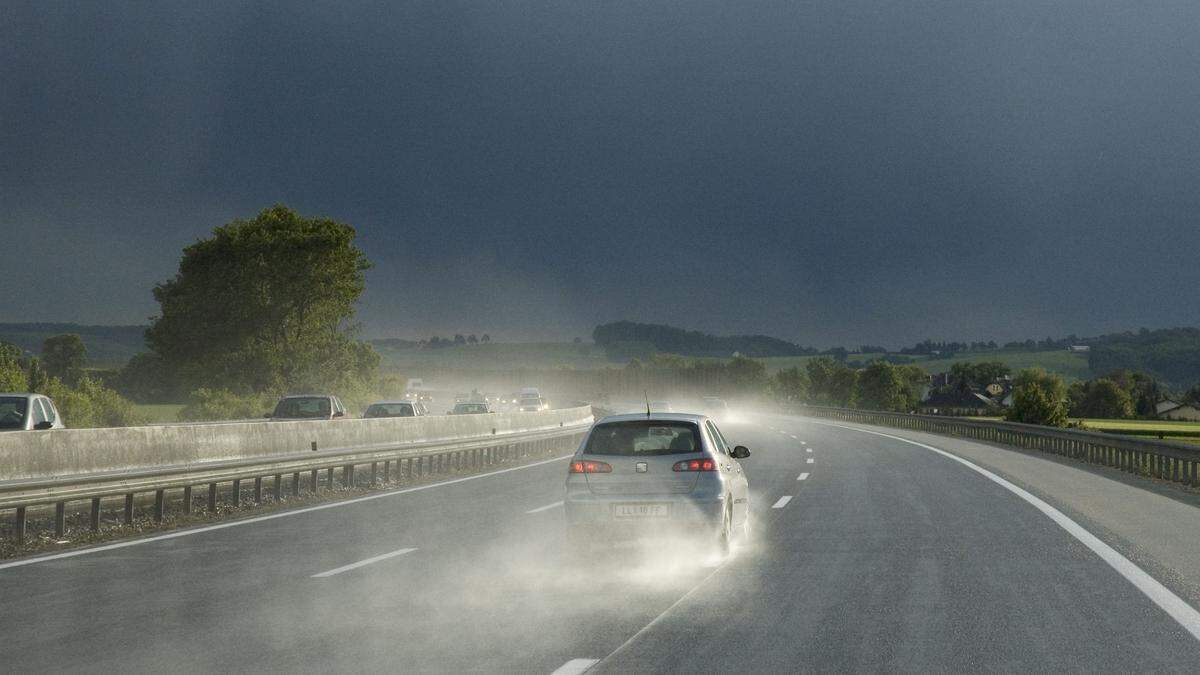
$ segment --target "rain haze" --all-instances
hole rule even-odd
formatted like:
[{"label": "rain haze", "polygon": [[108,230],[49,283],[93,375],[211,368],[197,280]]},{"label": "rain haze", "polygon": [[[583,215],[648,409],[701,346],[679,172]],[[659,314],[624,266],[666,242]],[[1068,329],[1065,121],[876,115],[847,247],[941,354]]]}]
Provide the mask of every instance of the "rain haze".
[{"label": "rain haze", "polygon": [[149,288],[173,274],[181,248],[221,224],[278,203],[352,224],[373,266],[358,314],[369,336],[416,337],[455,331],[490,332],[513,340],[587,337],[596,323],[626,318],[725,333],[764,333],[805,344],[910,343],[924,338],[1009,339],[1171,326],[1200,309],[1194,253],[1200,245],[1200,130],[1194,114],[1200,101],[1200,6],[1195,3],[963,2],[438,2],[417,3],[4,3],[0,10],[0,229],[31,235],[0,250],[4,274],[39,279],[41,293],[0,297],[4,320],[142,324],[157,311]]},{"label": "rain haze", "polygon": [[19,673],[888,673],[1197,672],[1200,644],[1200,2],[780,0],[0,2],[0,636],[0,671]]}]

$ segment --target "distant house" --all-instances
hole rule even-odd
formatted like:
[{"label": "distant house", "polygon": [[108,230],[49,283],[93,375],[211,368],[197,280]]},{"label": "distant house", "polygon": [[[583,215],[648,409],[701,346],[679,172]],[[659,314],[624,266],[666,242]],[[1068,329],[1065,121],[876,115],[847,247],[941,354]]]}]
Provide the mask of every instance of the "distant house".
[{"label": "distant house", "polygon": [[1090,352],[1090,345],[1072,345],[1068,347],[1068,351],[1074,353],[1086,353]]},{"label": "distant house", "polygon": [[918,411],[922,414],[957,416],[974,416],[985,415],[996,410],[999,406],[995,401],[983,394],[971,391],[952,390],[950,391],[935,391],[919,404]]},{"label": "distant house", "polygon": [[1185,404],[1170,400],[1166,400],[1159,402],[1156,406],[1156,416],[1160,419],[1175,420],[1200,421],[1200,409],[1190,404]]}]

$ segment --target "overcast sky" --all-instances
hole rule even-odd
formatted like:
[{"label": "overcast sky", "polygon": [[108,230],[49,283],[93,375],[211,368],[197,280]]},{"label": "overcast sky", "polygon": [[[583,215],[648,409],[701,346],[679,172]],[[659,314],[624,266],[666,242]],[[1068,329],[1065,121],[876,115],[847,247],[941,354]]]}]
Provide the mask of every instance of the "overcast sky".
[{"label": "overcast sky", "polygon": [[223,223],[277,202],[351,223],[374,267],[358,314],[370,336],[476,332],[512,339],[587,337],[595,323],[626,318],[725,333],[766,333],[809,344],[910,343],[923,338],[1008,339],[1200,323],[1200,3],[1114,0],[969,2],[609,0],[268,3],[13,3],[0,9],[0,321],[143,322],[157,310],[149,289],[175,272],[181,248]]}]

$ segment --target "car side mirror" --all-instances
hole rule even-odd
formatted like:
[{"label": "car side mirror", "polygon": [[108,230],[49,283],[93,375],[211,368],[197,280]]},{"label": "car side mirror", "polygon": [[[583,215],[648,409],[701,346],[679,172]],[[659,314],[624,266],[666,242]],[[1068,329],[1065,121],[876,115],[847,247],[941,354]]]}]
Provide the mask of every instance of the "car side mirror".
[{"label": "car side mirror", "polygon": [[266,419],[268,419],[272,418],[272,413],[267,413],[262,416]]},{"label": "car side mirror", "polygon": [[732,451],[731,456],[736,459],[742,459],[747,458],[751,455],[750,451],[747,447],[739,445],[734,447]]},{"label": "car side mirror", "polygon": [[53,422],[47,420],[39,422],[34,426],[34,430],[49,430],[53,428]]},{"label": "car side mirror", "polygon": [[345,413],[342,411],[337,411],[333,413],[333,417],[344,417]]}]

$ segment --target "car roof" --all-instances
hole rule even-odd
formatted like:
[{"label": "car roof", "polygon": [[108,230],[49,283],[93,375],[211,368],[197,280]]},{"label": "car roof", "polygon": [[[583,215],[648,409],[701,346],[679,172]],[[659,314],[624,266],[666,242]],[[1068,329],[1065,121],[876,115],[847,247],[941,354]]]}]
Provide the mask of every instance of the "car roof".
[{"label": "car roof", "polygon": [[335,395],[327,394],[295,394],[291,395],[287,395],[282,397],[282,399],[305,398],[335,398]]},{"label": "car roof", "polygon": [[691,422],[699,424],[708,419],[707,415],[688,413],[664,412],[652,412],[648,415],[645,413],[637,413],[613,415],[608,416],[601,419],[597,423],[632,421],[676,421]]},{"label": "car roof", "polygon": [[376,401],[369,404],[370,405],[412,405],[416,402],[408,400],[384,400],[382,401]]},{"label": "car roof", "polygon": [[29,398],[42,396],[41,394],[26,392],[11,392],[7,393],[3,392],[0,392],[0,396],[7,397],[20,397]]}]

